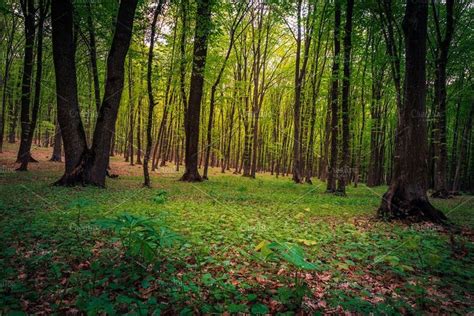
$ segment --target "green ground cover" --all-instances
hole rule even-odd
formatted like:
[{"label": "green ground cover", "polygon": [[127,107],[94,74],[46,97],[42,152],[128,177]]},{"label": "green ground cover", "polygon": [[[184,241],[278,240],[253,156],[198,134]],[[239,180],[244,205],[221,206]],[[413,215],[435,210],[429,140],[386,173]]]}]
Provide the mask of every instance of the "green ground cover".
[{"label": "green ground cover", "polygon": [[52,170],[17,173],[4,171],[0,177],[0,314],[17,311],[61,313],[79,311],[94,315],[98,312],[144,314],[249,313],[256,314],[274,313],[289,314],[300,312],[311,313],[369,312],[387,314],[431,312],[466,314],[473,311],[474,277],[474,248],[471,230],[474,226],[474,200],[472,196],[462,196],[443,201],[434,201],[458,227],[456,232],[428,224],[383,223],[372,218],[386,187],[368,188],[363,185],[348,189],[348,198],[324,194],[325,185],[320,182],[311,185],[295,185],[287,178],[276,179],[262,174],[255,180],[229,174],[212,176],[211,181],[195,184],[178,182],[178,173],[152,178],[155,189],[141,188],[142,177],[125,176],[109,181],[107,189],[85,187],[73,188],[51,187],[59,174]]}]

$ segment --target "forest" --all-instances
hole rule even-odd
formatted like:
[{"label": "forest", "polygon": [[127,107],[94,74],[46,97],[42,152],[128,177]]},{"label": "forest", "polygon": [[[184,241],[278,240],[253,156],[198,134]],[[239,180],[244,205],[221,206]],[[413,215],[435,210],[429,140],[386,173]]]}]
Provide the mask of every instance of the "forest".
[{"label": "forest", "polygon": [[466,0],[0,0],[0,316],[37,314],[96,315],[156,315],[247,314],[251,315],[474,314],[474,38],[474,5]]}]

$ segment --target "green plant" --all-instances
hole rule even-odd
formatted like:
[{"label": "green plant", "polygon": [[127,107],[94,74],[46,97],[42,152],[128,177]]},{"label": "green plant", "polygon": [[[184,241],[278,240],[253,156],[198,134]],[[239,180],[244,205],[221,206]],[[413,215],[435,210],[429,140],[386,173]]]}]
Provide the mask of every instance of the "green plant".
[{"label": "green plant", "polygon": [[257,251],[261,251],[267,260],[274,260],[283,261],[289,264],[296,269],[294,276],[294,287],[283,287],[278,290],[278,299],[292,309],[298,309],[301,305],[303,298],[308,292],[308,287],[301,275],[301,271],[312,271],[317,269],[316,264],[309,262],[305,259],[305,252],[301,247],[295,244],[289,243],[272,242],[270,243],[263,241],[256,248]]},{"label": "green plant", "polygon": [[[179,239],[178,235],[163,225],[158,225],[158,222],[152,218],[142,217],[125,213],[113,219],[102,219],[95,222],[101,228],[113,231],[118,237],[122,246],[129,255],[142,257],[147,262],[155,261],[160,249],[173,246]],[[160,227],[157,230],[155,224]]]}]

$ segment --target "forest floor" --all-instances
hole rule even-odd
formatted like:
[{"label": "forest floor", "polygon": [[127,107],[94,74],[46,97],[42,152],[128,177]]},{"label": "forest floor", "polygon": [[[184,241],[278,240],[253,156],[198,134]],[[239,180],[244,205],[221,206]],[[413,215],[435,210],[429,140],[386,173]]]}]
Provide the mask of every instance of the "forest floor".
[{"label": "forest floor", "polygon": [[106,189],[87,187],[63,188],[49,185],[61,175],[62,164],[47,161],[50,149],[35,148],[33,153],[40,163],[30,164],[31,172],[14,172],[15,147],[8,147],[0,157],[0,314],[21,311],[28,313],[116,313],[133,312],[137,314],[266,313],[370,313],[381,314],[418,313],[474,313],[474,196],[465,195],[446,200],[432,200],[456,225],[456,231],[426,223],[409,225],[376,221],[374,215],[386,187],[369,188],[363,185],[348,188],[348,198],[324,194],[325,184],[317,181],[312,185],[295,185],[288,177],[278,179],[267,174],[259,174],[255,180],[212,169],[209,181],[198,184],[177,182],[181,173],[169,166],[152,175],[153,190],[142,188],[141,166],[128,166],[120,156],[112,159],[112,172],[120,174],[119,179],[109,179]]}]

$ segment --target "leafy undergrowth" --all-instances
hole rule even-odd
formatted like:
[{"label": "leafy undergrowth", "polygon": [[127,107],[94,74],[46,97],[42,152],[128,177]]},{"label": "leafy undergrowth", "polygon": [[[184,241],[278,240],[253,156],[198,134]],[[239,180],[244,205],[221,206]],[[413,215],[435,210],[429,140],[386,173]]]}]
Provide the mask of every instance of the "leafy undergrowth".
[{"label": "leafy undergrowth", "polygon": [[339,314],[345,312],[387,314],[429,312],[466,314],[474,311],[474,246],[471,232],[474,204],[471,196],[461,196],[451,200],[434,202],[461,228],[455,233],[431,224],[404,225],[378,222],[372,218],[385,188],[349,187],[347,198],[324,194],[324,184],[317,182],[313,185],[295,185],[287,178],[277,179],[264,175],[252,180],[233,175],[213,175],[210,181],[196,184],[178,182],[176,173],[153,178],[155,189],[141,189],[141,177],[125,176],[109,181],[107,189],[53,187],[49,185],[59,174],[55,171],[35,171],[30,173],[3,172],[0,178],[0,312],[52,313],[85,312],[89,314],[134,312],[138,314],[257,313],[330,313]]}]

